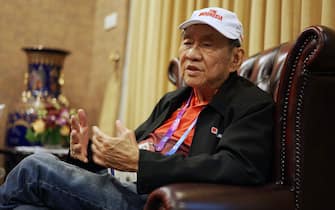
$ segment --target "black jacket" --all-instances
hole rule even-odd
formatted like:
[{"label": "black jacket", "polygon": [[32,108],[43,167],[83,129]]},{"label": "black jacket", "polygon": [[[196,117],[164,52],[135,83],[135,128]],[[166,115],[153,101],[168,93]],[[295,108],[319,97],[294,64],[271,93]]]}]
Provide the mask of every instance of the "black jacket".
[{"label": "black jacket", "polygon": [[[239,76],[235,73],[232,73],[219,90],[212,100],[201,112],[196,123],[193,140],[187,157],[177,154],[170,156],[165,156],[159,153],[140,150],[139,168],[137,178],[137,189],[139,193],[148,193],[154,189],[163,185],[180,182],[196,182],[219,183],[246,185],[264,184],[270,178],[273,153],[273,118],[274,104],[271,96],[261,90],[249,81]],[[139,142],[144,139],[152,132],[164,122],[189,96],[193,89],[186,87],[166,94],[159,102],[156,106],[148,119],[134,131]],[[218,129],[217,135],[212,132],[212,129]]]},{"label": "black jacket", "polygon": [[[273,156],[273,118],[274,104],[271,96],[261,90],[252,83],[233,72],[206,107],[200,112],[196,125],[193,140],[187,157],[177,154],[167,156],[157,153],[140,150],[139,165],[137,176],[137,189],[139,193],[148,193],[161,186],[168,184],[180,182],[195,182],[218,183],[245,185],[254,185],[263,184],[269,180],[271,173],[271,165]],[[162,97],[147,120],[135,130],[136,137],[138,141],[145,139],[171,115],[175,110],[181,106],[182,102],[187,100],[192,90],[191,88],[185,87],[169,93]],[[68,162],[75,164],[92,171],[103,169],[93,163],[89,145],[88,150],[89,163],[87,164],[69,157]],[[211,128],[217,128],[218,134],[211,132]]]}]

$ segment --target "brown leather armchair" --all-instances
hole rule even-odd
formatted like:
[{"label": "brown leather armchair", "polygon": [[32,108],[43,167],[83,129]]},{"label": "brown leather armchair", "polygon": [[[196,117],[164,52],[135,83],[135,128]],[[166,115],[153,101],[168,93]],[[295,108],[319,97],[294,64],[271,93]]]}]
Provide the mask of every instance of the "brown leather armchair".
[{"label": "brown leather armchair", "polygon": [[[239,70],[239,74],[251,80],[261,88],[272,94],[276,102],[275,125],[275,141],[273,171],[273,180],[265,186],[252,187],[199,183],[179,183],[161,187],[152,192],[148,198],[145,209],[149,210],[164,209],[215,209],[244,210],[251,209],[255,210],[276,209],[285,210],[330,209],[333,203],[333,192],[335,188],[335,174],[333,168],[335,148],[335,31],[324,26],[312,26],[305,29],[293,43],[285,43],[250,57],[243,64]],[[169,79],[177,86],[183,85],[178,72],[178,60],[173,60],[169,67]]]}]

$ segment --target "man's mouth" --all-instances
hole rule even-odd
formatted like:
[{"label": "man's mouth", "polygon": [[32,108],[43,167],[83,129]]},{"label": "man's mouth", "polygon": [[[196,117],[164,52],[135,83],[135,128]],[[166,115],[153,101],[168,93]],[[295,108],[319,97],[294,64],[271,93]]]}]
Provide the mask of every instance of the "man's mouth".
[{"label": "man's mouth", "polygon": [[200,68],[196,67],[198,66],[192,65],[187,65],[185,69],[191,71],[200,71]]}]

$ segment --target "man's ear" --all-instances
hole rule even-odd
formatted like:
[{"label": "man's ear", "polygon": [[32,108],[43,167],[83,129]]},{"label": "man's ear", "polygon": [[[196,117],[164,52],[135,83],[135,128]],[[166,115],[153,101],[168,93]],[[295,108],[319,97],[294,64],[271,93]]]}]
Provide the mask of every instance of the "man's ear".
[{"label": "man's ear", "polygon": [[240,47],[237,47],[233,49],[232,56],[232,71],[234,71],[238,70],[243,62],[244,58],[244,53],[245,53],[244,49]]}]

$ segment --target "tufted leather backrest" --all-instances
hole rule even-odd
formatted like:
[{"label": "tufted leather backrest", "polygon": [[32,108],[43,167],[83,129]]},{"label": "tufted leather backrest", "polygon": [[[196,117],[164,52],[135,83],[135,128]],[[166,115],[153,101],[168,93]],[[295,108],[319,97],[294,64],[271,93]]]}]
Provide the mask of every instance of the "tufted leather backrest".
[{"label": "tufted leather backrest", "polygon": [[287,56],[280,76],[280,80],[276,100],[276,140],[280,145],[280,158],[279,163],[280,167],[279,182],[291,186],[296,198],[296,209],[316,209],[327,203],[332,203],[332,194],[335,174],[329,166],[333,164],[333,156],[335,145],[334,125],[335,111],[335,31],[325,26],[312,26],[305,29],[297,38]]},{"label": "tufted leather backrest", "polygon": [[263,90],[273,95],[275,102],[276,100],[276,95],[278,87],[280,76],[281,71],[284,65],[285,60],[289,51],[291,47],[291,43],[285,43],[278,46],[259,53],[248,58],[244,61],[238,71],[239,75],[243,76],[243,77],[247,78]]},{"label": "tufted leather backrest", "polygon": [[260,53],[247,59],[239,70],[239,74],[254,82],[260,88],[272,94],[276,103],[275,120],[275,147],[274,181],[280,185],[290,186],[295,195],[295,203],[296,209],[311,209],[332,201],[331,195],[335,184],[333,170],[329,168],[333,161],[332,152],[335,147],[335,135],[333,134],[335,114],[335,31],[325,26],[312,26],[305,29],[293,43],[285,43]]}]

